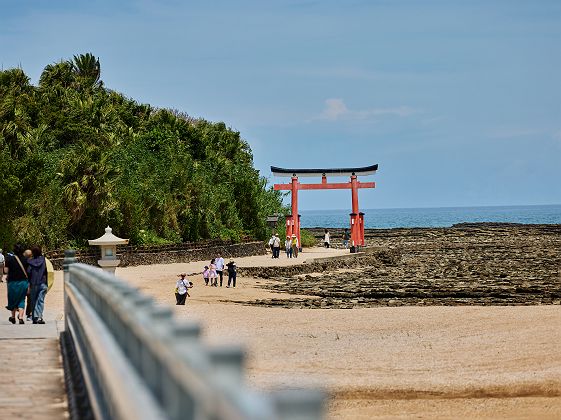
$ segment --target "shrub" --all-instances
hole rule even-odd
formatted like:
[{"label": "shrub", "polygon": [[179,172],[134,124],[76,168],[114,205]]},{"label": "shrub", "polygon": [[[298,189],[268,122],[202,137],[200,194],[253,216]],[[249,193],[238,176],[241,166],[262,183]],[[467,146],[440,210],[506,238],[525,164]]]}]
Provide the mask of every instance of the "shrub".
[{"label": "shrub", "polygon": [[317,239],[308,231],[303,229],[302,228],[300,232],[301,238],[301,247],[313,247],[317,245]]}]

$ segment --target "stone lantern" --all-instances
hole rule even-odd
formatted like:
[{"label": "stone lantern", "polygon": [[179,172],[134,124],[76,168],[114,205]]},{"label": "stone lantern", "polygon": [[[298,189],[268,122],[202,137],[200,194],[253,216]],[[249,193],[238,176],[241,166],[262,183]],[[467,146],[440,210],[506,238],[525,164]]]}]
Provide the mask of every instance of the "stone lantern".
[{"label": "stone lantern", "polygon": [[114,275],[116,268],[120,262],[116,257],[116,245],[128,244],[129,239],[125,239],[119,238],[112,234],[112,229],[108,226],[105,230],[105,235],[93,240],[88,240],[89,245],[93,245],[100,246],[101,250],[101,258],[98,262],[99,266],[104,270]]}]

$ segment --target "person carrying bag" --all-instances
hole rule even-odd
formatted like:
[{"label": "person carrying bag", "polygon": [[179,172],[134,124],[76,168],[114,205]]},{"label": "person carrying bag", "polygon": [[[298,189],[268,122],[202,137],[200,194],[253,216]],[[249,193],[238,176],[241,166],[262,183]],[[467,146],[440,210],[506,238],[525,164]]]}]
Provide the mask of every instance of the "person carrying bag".
[{"label": "person carrying bag", "polygon": [[19,324],[25,324],[24,317],[25,300],[29,286],[27,271],[27,260],[23,257],[24,248],[21,244],[15,244],[13,254],[7,256],[5,269],[7,273],[8,303],[6,307],[11,313],[9,320],[12,324],[16,324],[16,311],[18,314]]}]

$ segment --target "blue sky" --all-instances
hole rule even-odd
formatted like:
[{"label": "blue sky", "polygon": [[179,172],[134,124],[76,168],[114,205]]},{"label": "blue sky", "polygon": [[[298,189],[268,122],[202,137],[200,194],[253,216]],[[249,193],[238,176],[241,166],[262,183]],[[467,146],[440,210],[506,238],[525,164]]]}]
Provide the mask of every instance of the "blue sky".
[{"label": "blue sky", "polygon": [[[23,0],[2,2],[0,18],[0,64],[4,69],[21,65],[35,84],[45,65],[89,51],[100,58],[105,86],[145,103],[179,109],[191,115],[225,123],[242,134],[253,149],[255,166],[274,183],[269,167],[334,167],[380,165],[377,175],[363,179],[377,181],[376,190],[360,190],[360,208],[464,206],[561,203],[561,2],[557,1],[230,1],[79,1]],[[342,209],[350,207],[350,191],[305,191],[300,194],[301,209]]]}]

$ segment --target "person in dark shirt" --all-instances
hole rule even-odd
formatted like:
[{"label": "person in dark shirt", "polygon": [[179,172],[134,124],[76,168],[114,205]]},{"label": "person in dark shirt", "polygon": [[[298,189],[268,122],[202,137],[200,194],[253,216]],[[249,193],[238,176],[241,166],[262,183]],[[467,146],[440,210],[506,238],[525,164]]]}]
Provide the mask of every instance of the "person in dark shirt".
[{"label": "person in dark shirt", "polygon": [[228,286],[229,288],[232,283],[232,287],[236,287],[236,275],[237,277],[236,269],[236,265],[234,261],[235,260],[230,259],[229,263],[226,266],[228,270],[228,281],[227,288]]},{"label": "person in dark shirt", "polygon": [[343,235],[343,245],[345,249],[347,249],[349,244],[350,234],[348,228],[345,228]]},{"label": "person in dark shirt", "polygon": [[12,312],[9,320],[12,324],[16,324],[15,316],[17,311],[20,324],[24,324],[24,317],[25,299],[29,285],[28,277],[26,272],[28,264],[26,258],[24,258],[23,253],[25,249],[21,244],[16,244],[14,247],[13,255],[9,254],[6,260],[5,271],[7,272],[8,294],[8,304],[5,308]]},{"label": "person in dark shirt", "polygon": [[[26,302],[25,313],[27,321],[32,321],[33,311],[33,304],[31,296],[31,280],[28,274],[28,280],[30,283],[26,296]],[[33,256],[31,249],[27,249],[22,253],[25,259],[29,264],[29,261]],[[28,273],[29,271],[29,266],[26,267],[26,272]]]},{"label": "person in dark shirt", "polygon": [[42,254],[42,249],[39,245],[32,247],[32,258],[28,260],[28,267],[27,269],[30,286],[31,308],[33,308],[32,315],[33,324],[45,324],[43,317],[43,313],[45,298],[48,289],[47,280],[47,272],[45,258]]}]

